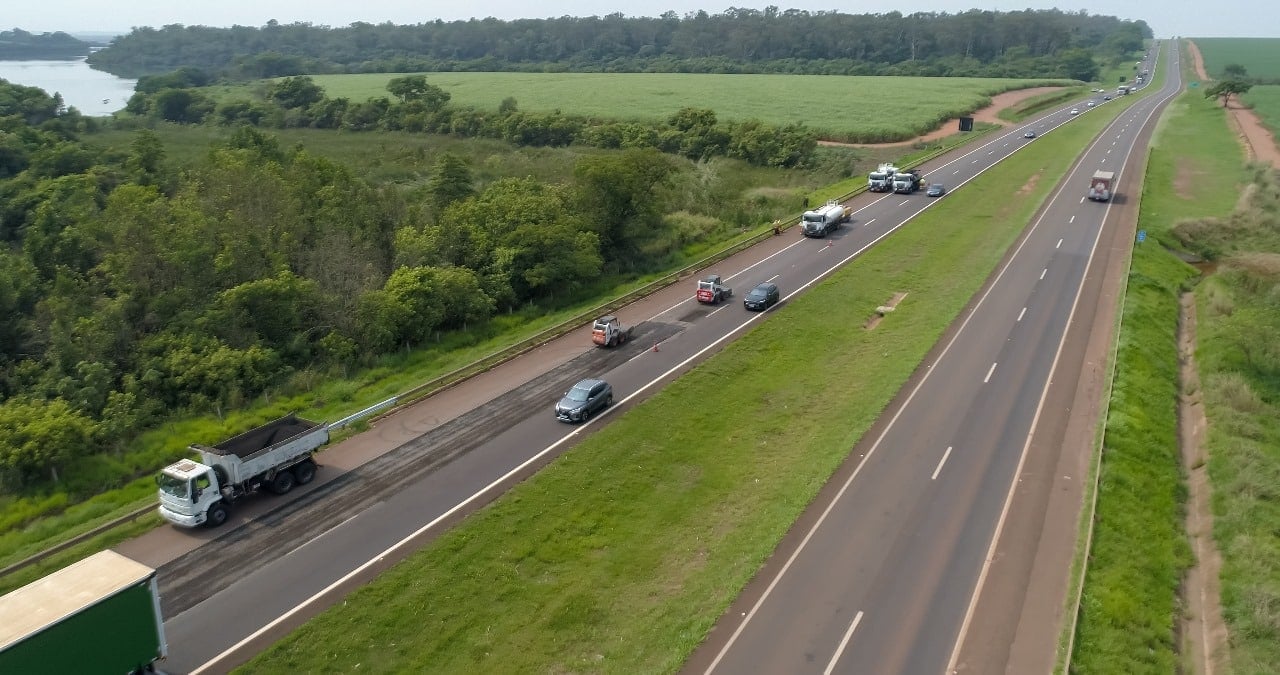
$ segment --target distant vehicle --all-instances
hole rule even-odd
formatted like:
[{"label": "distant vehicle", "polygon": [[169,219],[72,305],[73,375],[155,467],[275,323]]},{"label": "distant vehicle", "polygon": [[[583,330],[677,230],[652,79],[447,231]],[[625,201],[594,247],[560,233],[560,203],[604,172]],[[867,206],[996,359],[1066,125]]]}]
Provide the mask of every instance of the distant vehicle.
[{"label": "distant vehicle", "polygon": [[775,284],[766,282],[758,285],[744,297],[744,307],[749,310],[758,311],[762,311],[767,309],[777,303],[780,298],[780,293],[778,288]]},{"label": "distant vehicle", "polygon": [[1080,111],[1079,110],[1078,108],[1072,108],[1070,112],[1071,115],[1078,115]]},{"label": "distant vehicle", "polygon": [[1027,130],[1024,134],[1023,138],[1031,139],[1035,138],[1036,134],[1035,130]]},{"label": "distant vehicle", "polygon": [[0,673],[155,673],[155,663],[168,655],[155,570],[110,550],[103,550],[0,597]]},{"label": "distant vehicle", "polygon": [[1108,201],[1111,199],[1115,176],[1114,172],[1098,170],[1093,174],[1088,192],[1088,199],[1096,201]]},{"label": "distant vehicle", "polygon": [[594,344],[601,347],[612,347],[619,346],[627,342],[632,337],[633,327],[621,324],[617,317],[612,315],[607,315],[594,320],[592,331],[592,339]]},{"label": "distant vehicle", "polygon": [[811,237],[823,237],[837,229],[841,223],[847,222],[851,216],[852,210],[833,200],[828,202],[821,208],[803,212],[801,220],[802,234]]},{"label": "distant vehicle", "polygon": [[1113,100],[1112,96],[1108,94],[1103,96],[1104,101],[1108,101]]},{"label": "distant vehicle", "polygon": [[160,516],[172,523],[187,527],[202,525],[217,527],[228,519],[230,506],[236,501],[265,487],[274,494],[283,495],[297,485],[305,485],[315,478],[317,466],[311,455],[329,440],[329,425],[306,420],[290,414],[212,446],[193,444],[189,449],[200,456],[198,460],[185,459],[165,467],[157,477]]},{"label": "distant vehicle", "polygon": [[710,304],[717,304],[722,300],[727,299],[732,296],[732,289],[723,284],[719,275],[708,275],[698,282],[697,288],[695,296],[698,302]]},{"label": "distant vehicle", "polygon": [[947,189],[944,184],[939,183],[935,183],[928,186],[926,193],[926,196],[931,197],[939,197],[944,195]]},{"label": "distant vehicle", "polygon": [[1087,107],[1091,108],[1096,106],[1096,102],[1091,100],[1092,101],[1087,102]]},{"label": "distant vehicle", "polygon": [[607,408],[613,403],[613,394],[611,386],[603,380],[589,378],[580,381],[569,390],[555,406],[555,414],[559,420],[567,422],[585,422],[594,414]]}]

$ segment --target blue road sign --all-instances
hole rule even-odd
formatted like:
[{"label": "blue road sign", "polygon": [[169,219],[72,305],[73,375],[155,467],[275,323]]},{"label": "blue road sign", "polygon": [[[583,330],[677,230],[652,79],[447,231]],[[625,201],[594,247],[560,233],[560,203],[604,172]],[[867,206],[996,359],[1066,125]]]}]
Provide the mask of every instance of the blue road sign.
[{"label": "blue road sign", "polygon": [[1137,236],[1137,241],[1140,243],[1144,242],[1147,236],[1145,230],[1139,230]]}]

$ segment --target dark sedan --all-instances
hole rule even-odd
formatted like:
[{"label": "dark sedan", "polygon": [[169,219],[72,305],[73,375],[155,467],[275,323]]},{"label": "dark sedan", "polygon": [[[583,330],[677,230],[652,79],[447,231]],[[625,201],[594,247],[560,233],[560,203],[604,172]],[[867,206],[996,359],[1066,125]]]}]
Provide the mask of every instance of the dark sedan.
[{"label": "dark sedan", "polygon": [[749,310],[758,311],[762,311],[767,309],[777,303],[780,298],[780,292],[778,288],[775,284],[766,282],[758,285],[747,294],[744,299],[744,307]]},{"label": "dark sedan", "polygon": [[942,196],[946,193],[946,189],[945,185],[938,183],[929,185],[927,189],[926,196],[931,197],[938,197]]},{"label": "dark sedan", "polygon": [[567,422],[585,422],[596,413],[610,406],[613,401],[613,395],[611,387],[606,381],[595,379],[584,379],[573,386],[555,406],[555,414],[559,420]]}]

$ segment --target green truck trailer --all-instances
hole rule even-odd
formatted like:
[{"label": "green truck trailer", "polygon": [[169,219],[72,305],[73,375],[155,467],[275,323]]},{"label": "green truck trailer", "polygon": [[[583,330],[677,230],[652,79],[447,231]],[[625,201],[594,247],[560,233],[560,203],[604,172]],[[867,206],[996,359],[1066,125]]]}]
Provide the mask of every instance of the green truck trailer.
[{"label": "green truck trailer", "polygon": [[166,657],[167,649],[154,570],[110,550],[100,552],[0,597],[0,673],[141,673],[153,671],[155,662]]}]

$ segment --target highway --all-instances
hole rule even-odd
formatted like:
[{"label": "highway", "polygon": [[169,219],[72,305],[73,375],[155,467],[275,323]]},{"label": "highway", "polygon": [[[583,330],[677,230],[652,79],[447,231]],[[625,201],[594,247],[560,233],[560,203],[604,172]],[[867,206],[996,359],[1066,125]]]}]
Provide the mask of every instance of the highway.
[{"label": "highway", "polygon": [[1180,86],[1175,72],[1164,89],[1132,105],[1088,147],[995,278],[911,388],[900,397],[879,434],[853,449],[859,460],[844,481],[813,505],[804,529],[792,533],[790,550],[781,550],[738,602],[726,612],[705,644],[690,661],[689,670],[710,673],[955,673],[958,654],[1037,427],[1048,415],[1071,415],[1066,409],[1048,411],[1043,406],[1054,378],[1067,379],[1084,364],[1060,360],[1071,323],[1111,322],[1113,318],[1076,312],[1092,300],[1081,295],[1113,204],[1084,201],[1084,189],[1096,168],[1118,172],[1142,166],[1146,143],[1160,111]]},{"label": "highway", "polygon": [[[921,192],[910,195],[863,194],[851,201],[855,219],[828,239],[807,239],[788,231],[715,266],[735,290],[733,301],[713,308],[692,301],[692,279],[617,312],[624,322],[637,324],[637,339],[620,349],[598,350],[581,330],[415,406],[427,413],[407,411],[326,452],[317,482],[283,499],[262,498],[237,511],[224,529],[187,531],[167,526],[117,549],[158,568],[170,650],[166,672],[222,672],[243,661],[547,463],[582,438],[775,312],[745,312],[739,300],[755,284],[769,280],[781,286],[785,302],[857,256],[928,208],[944,208],[948,198],[929,199]],[[1122,169],[1134,136],[1155,104],[1140,101],[1101,137],[978,308],[982,315],[946,353],[962,357],[939,360],[911,401],[911,431],[888,430],[858,470],[864,475],[832,507],[827,526],[840,528],[834,537],[819,529],[797,553],[794,572],[778,577],[783,590],[766,594],[715,661],[722,672],[765,672],[759,664],[778,664],[777,672],[806,672],[823,667],[811,658],[816,654],[849,672],[914,672],[917,664],[945,666],[951,645],[886,654],[905,624],[955,637],[1052,363],[1052,359],[1107,206],[1075,201],[1095,163]],[[990,138],[921,167],[930,182],[945,182],[952,191],[1028,143],[1022,131],[1032,126],[1042,135],[1073,119],[1067,106],[1040,119],[996,132]],[[587,425],[572,427],[554,420],[550,406],[572,382],[587,376],[606,378],[614,387],[619,404]],[[938,611],[936,593],[947,597],[947,611]],[[710,639],[724,637],[726,623]]]}]

